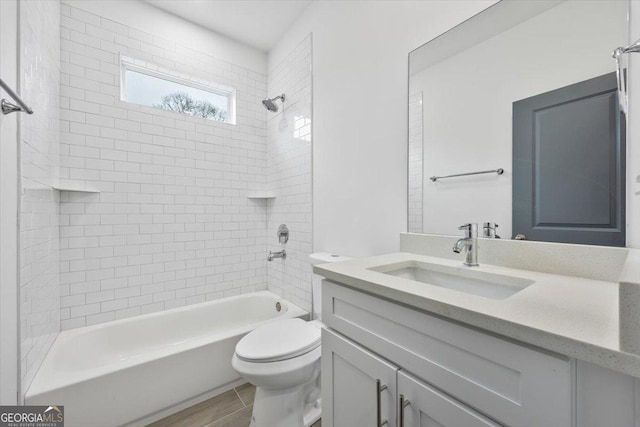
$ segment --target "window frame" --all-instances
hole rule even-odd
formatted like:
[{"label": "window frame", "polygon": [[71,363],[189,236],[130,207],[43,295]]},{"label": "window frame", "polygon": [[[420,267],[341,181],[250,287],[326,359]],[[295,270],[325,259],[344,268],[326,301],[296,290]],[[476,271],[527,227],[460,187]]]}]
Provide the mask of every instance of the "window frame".
[{"label": "window frame", "polygon": [[[132,104],[168,112],[172,111],[165,110],[148,105],[134,102],[127,99],[127,83],[126,72],[131,71],[178,84],[201,90],[225,97],[227,100],[227,116],[225,121],[221,121],[202,118],[208,122],[220,123],[236,125],[236,88],[192,76],[187,74],[169,70],[151,63],[139,60],[120,55],[120,101]],[[184,116],[197,118],[199,117],[173,112]]]}]

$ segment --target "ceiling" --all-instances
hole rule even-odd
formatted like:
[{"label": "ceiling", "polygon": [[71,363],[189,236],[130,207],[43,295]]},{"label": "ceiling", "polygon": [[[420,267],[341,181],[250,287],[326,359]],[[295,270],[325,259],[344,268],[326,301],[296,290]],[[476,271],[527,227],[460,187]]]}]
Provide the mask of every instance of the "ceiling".
[{"label": "ceiling", "polygon": [[146,2],[175,15],[225,36],[264,51],[269,51],[309,4],[312,0],[145,0]]}]

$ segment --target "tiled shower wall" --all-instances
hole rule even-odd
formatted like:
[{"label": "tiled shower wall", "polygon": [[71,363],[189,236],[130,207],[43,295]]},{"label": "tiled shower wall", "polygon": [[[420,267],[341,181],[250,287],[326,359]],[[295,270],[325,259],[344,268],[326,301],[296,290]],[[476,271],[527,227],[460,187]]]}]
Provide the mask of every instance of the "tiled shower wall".
[{"label": "tiled shower wall", "polygon": [[[246,200],[247,194],[266,186],[266,112],[260,102],[266,95],[267,80],[266,76],[198,52],[178,42],[161,38],[84,11],[63,3],[61,29],[62,44],[61,123],[61,177],[98,189],[101,193],[62,192],[60,209],[61,281],[62,329],[88,325],[266,288],[265,203]],[[152,63],[164,68],[237,88],[237,126],[180,115],[120,101],[120,55]]]},{"label": "tiled shower wall", "polygon": [[409,116],[408,181],[408,232],[423,233],[423,128],[422,91],[409,97]]},{"label": "tiled shower wall", "polygon": [[[268,201],[266,240],[267,250],[287,249],[287,260],[277,259],[268,263],[268,286],[270,290],[307,310],[311,310],[311,286],[312,274],[308,256],[312,249],[312,188],[311,125],[312,87],[311,83],[312,51],[312,42],[310,34],[279,64],[268,74],[269,97],[273,97],[285,93],[286,100],[277,113],[268,113],[267,188],[277,196]],[[279,225],[284,223],[288,226],[290,235],[288,243],[280,246],[276,233]]]},{"label": "tiled shower wall", "polygon": [[20,118],[21,152],[20,243],[20,319],[21,341],[21,381],[23,392],[27,389],[52,343],[60,329],[59,239],[58,212],[59,193],[51,187],[57,181],[59,148],[60,26],[60,1],[48,1],[22,0],[20,4],[20,94],[34,111],[33,115],[22,114]]}]

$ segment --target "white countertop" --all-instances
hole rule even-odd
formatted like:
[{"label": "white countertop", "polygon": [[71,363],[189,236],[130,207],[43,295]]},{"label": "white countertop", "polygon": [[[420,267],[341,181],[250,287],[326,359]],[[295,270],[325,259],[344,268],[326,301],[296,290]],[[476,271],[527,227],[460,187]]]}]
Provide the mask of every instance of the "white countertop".
[{"label": "white countertop", "polygon": [[[619,312],[619,284],[614,282],[510,268],[501,266],[482,264],[478,267],[464,267],[461,261],[403,252],[392,254],[314,266],[314,272],[331,280],[410,307],[431,313],[545,349],[592,363],[640,378],[640,356],[621,350]],[[411,261],[434,263],[462,269],[472,268],[489,273],[515,276],[535,280],[534,284],[507,298],[499,300],[482,297],[369,270],[373,266]]]}]

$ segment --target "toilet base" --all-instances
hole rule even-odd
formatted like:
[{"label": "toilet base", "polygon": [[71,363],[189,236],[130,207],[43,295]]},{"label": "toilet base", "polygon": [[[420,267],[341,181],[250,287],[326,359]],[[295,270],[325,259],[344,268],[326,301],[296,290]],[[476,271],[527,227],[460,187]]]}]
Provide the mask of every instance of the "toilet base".
[{"label": "toilet base", "polygon": [[308,408],[306,408],[303,417],[303,423],[304,427],[310,427],[321,418],[321,403],[320,398],[316,404]]},{"label": "toilet base", "polygon": [[283,390],[257,388],[254,403],[250,427],[309,427],[321,417],[321,399],[319,395],[319,374],[315,378],[304,384]]}]

